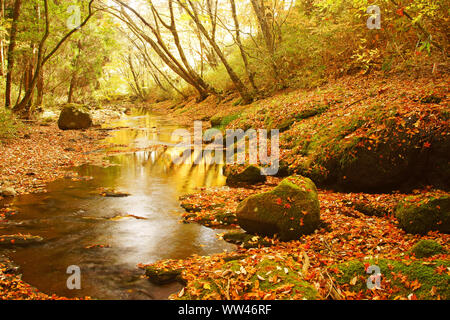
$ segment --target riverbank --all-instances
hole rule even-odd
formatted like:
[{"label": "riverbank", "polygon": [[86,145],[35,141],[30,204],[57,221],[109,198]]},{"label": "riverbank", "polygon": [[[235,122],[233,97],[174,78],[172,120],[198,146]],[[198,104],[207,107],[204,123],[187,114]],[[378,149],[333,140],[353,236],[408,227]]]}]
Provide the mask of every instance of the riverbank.
[{"label": "riverbank", "polygon": [[[202,120],[205,127],[224,129],[280,129],[281,160],[290,174],[301,174],[309,177],[321,187],[318,192],[322,224],[313,234],[302,236],[299,240],[284,242],[277,239],[246,235],[247,241],[240,244],[236,253],[176,260],[166,260],[140,267],[164,271],[177,270],[186,285],[181,291],[170,297],[174,299],[450,299],[449,284],[450,278],[449,235],[434,230],[422,235],[409,234],[402,229],[394,213],[397,206],[404,198],[412,196],[419,199],[449,196],[448,187],[440,179],[448,170],[448,127],[449,79],[446,75],[413,78],[403,75],[387,78],[376,76],[350,77],[335,80],[315,90],[292,90],[243,106],[236,95],[231,94],[220,101],[213,96],[198,104],[193,99],[183,102],[164,102],[152,106],[152,110],[167,113],[182,124],[192,126],[194,120]],[[182,217],[186,223],[198,223],[211,227],[224,227],[239,229],[235,215],[238,204],[248,196],[272,189],[278,180],[271,178],[265,183],[250,186],[211,188],[183,197],[180,202],[186,212]],[[382,290],[371,290],[366,287],[369,265],[380,265],[382,276]],[[423,240],[431,240],[433,244],[444,249],[430,256],[417,258],[414,247],[430,243]],[[415,160],[416,150],[421,150],[428,160],[417,164],[413,171],[408,171]],[[437,167],[438,172],[427,175]],[[346,192],[338,189],[353,189]],[[348,156],[355,158],[349,162]]]},{"label": "riverbank", "polygon": [[[101,129],[101,124],[117,119],[121,113],[120,109],[112,107],[94,113],[93,119],[95,126],[87,130],[77,131],[72,130],[66,131],[60,130],[56,123],[57,118],[39,120],[20,127],[15,137],[0,142],[0,189],[7,190],[8,196],[0,196],[0,204],[8,203],[14,196],[32,193],[45,193],[47,183],[63,178],[76,180],[82,178],[68,169],[88,163],[107,165],[103,158],[105,154],[96,152],[106,147],[98,143],[108,135],[108,131]],[[45,294],[21,280],[20,267],[15,265],[5,257],[0,254],[0,300],[20,299],[34,300],[67,299],[59,296]],[[6,205],[0,207],[0,224],[16,213]]]}]

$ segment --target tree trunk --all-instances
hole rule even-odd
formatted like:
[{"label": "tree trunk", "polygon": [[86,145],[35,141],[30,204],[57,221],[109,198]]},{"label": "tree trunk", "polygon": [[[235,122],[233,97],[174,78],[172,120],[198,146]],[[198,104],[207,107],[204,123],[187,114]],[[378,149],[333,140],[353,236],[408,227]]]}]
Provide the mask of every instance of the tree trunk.
[{"label": "tree trunk", "polygon": [[261,30],[267,51],[268,51],[271,62],[271,66],[273,73],[274,78],[278,81],[281,80],[278,73],[278,69],[275,63],[275,45],[273,32],[270,27],[270,25],[267,19],[263,0],[250,0]]},{"label": "tree trunk", "polygon": [[36,106],[41,106],[43,102],[44,90],[44,72],[43,68],[42,68],[39,75],[36,88],[37,88],[37,93]]},{"label": "tree trunk", "polygon": [[240,29],[239,20],[238,20],[236,7],[235,0],[230,0],[231,10],[232,8],[232,14],[235,26],[236,40],[236,42],[240,50],[241,55],[244,65],[246,74],[251,85],[256,94],[257,92],[258,94],[258,90],[254,81],[254,79],[255,73],[250,70],[247,54],[244,49],[241,39],[240,34]]},{"label": "tree trunk", "polygon": [[10,34],[10,40],[8,52],[8,58],[7,75],[6,79],[5,98],[5,107],[10,107],[11,103],[11,95],[12,79],[12,75],[14,64],[14,52],[16,44],[16,39],[18,22],[20,14],[21,4],[22,6],[22,0],[16,0],[14,5],[13,18]]},{"label": "tree trunk", "polygon": [[76,83],[76,73],[75,71],[72,75],[71,81],[69,87],[67,103],[72,103],[73,97],[74,87],[75,89]]},{"label": "tree trunk", "polygon": [[30,102],[40,74],[45,64],[59,49],[71,36],[75,32],[83,27],[90,19],[94,14],[92,10],[92,5],[95,0],[90,0],[89,5],[89,14],[80,25],[79,28],[74,29],[69,32],[63,36],[52,50],[48,54],[44,56],[45,52],[44,46],[48,37],[50,32],[49,27],[49,19],[48,0],[44,0],[45,14],[45,32],[39,44],[38,49],[37,60],[34,75],[33,75],[30,87],[25,93],[25,95],[21,101],[13,107],[14,112],[19,113],[23,113],[22,115],[27,117],[30,115],[23,112],[26,111],[26,107]]},{"label": "tree trunk", "polygon": [[201,22],[194,4],[189,0],[188,1],[192,9],[192,12],[183,1],[177,0],[181,7],[183,7],[188,14],[208,41],[223,64],[230,78],[243,99],[244,104],[248,104],[253,101],[253,97],[239,77],[235,72],[226,59],[226,58],[222,51],[219,47],[217,43],[211,37],[208,33],[204,26]]}]

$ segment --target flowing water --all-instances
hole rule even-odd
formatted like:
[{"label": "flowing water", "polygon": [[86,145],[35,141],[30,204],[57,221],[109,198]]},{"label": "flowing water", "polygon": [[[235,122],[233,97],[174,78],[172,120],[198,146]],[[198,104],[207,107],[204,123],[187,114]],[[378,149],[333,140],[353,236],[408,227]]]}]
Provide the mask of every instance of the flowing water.
[{"label": "flowing water", "polygon": [[[173,147],[155,146],[164,143],[171,144],[171,132],[178,128],[158,115],[142,113],[115,122],[111,127],[122,128],[111,133],[105,142],[122,145],[124,150],[135,147],[144,148],[154,146],[151,150],[116,155],[109,158],[113,166],[105,167],[87,165],[74,169],[81,175],[94,178],[78,181],[63,179],[48,184],[46,193],[20,196],[14,199],[10,206],[19,213],[10,218],[8,224],[1,226],[0,234],[13,234],[18,233],[38,235],[45,239],[42,243],[7,251],[7,255],[19,266],[24,280],[45,293],[73,297],[89,296],[100,299],[164,299],[181,288],[179,284],[157,286],[140,277],[144,273],[135,266],[139,263],[148,263],[167,258],[185,258],[193,254],[205,255],[234,249],[233,245],[217,239],[216,234],[224,231],[211,229],[195,224],[180,223],[179,196],[191,192],[200,187],[224,185],[221,165],[191,164],[174,165],[169,155]],[[66,283],[68,277],[67,268],[72,265],[81,267],[81,290],[68,290]],[[111,188],[131,195],[127,197],[101,197],[100,188]],[[94,245],[103,245],[103,247],[88,248]]]}]

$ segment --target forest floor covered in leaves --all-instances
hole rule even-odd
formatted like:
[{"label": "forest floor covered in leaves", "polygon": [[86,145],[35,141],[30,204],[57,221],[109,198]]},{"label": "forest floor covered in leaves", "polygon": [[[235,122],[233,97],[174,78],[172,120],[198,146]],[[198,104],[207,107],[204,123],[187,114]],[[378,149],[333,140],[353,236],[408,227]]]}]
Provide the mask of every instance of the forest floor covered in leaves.
[{"label": "forest floor covered in leaves", "polygon": [[[436,231],[421,235],[408,234],[399,227],[393,211],[399,202],[408,196],[436,197],[449,195],[448,191],[426,184],[408,191],[372,192],[339,192],[334,189],[320,186],[318,191],[321,223],[316,231],[297,240],[283,242],[275,238],[251,236],[238,243],[236,252],[206,256],[195,256],[180,260],[165,260],[140,267],[160,272],[173,271],[180,274],[185,287],[179,292],[172,295],[173,299],[450,299],[450,260],[448,256],[450,235]],[[442,137],[448,136],[448,77],[412,79],[404,78],[350,77],[334,81],[316,90],[289,90],[243,107],[235,93],[231,93],[218,103],[216,96],[199,103],[193,99],[183,102],[167,101],[149,106],[151,110],[166,114],[180,123],[191,125],[193,120],[213,122],[217,128],[278,128],[282,133],[280,142],[282,159],[292,173],[309,174],[313,181],[328,178],[327,168],[301,167],[306,162],[323,161],[325,150],[331,155],[340,155],[334,146],[340,147],[347,153],[347,142],[356,138],[358,148],[374,149],[387,131],[385,120],[395,124],[411,136],[430,126]],[[65,169],[89,162],[102,162],[104,154],[92,152],[103,148],[96,142],[108,133],[95,128],[84,131],[59,131],[56,125],[35,125],[19,132],[18,137],[0,145],[0,181],[6,186],[13,187],[17,193],[43,192],[47,182],[63,177],[77,179]],[[249,186],[204,188],[193,194],[183,196],[179,201],[186,211],[180,219],[185,223],[200,223],[206,226],[229,228],[231,232],[239,230],[235,214],[238,204],[250,195],[272,190],[282,179],[270,176],[266,182]],[[9,274],[7,264],[0,263],[0,278],[1,298],[51,299],[56,298],[37,293],[13,274]],[[412,249],[421,240],[433,240],[442,250],[430,257],[417,257]],[[366,283],[371,275],[369,267],[375,265],[381,268],[381,289],[368,289]],[[438,140],[417,140],[418,148],[426,150]],[[0,210],[0,219],[8,217],[8,207]],[[399,145],[408,142],[408,136],[399,136]],[[342,123],[357,123],[349,129]],[[310,143],[303,145],[301,139],[309,139]],[[411,126],[405,125],[408,119],[413,119]],[[290,205],[279,200],[281,207]]]},{"label": "forest floor covered in leaves", "polygon": [[[285,242],[272,238],[248,235],[241,239],[236,252],[203,257],[196,256],[183,260],[164,260],[151,265],[141,264],[142,268],[159,272],[178,271],[186,286],[179,292],[172,295],[172,299],[437,299],[450,299],[450,283],[449,234],[433,231],[420,235],[407,233],[400,228],[394,213],[397,204],[410,195],[423,200],[448,196],[449,192],[427,183],[426,174],[421,168],[417,173],[423,177],[422,185],[414,188],[381,192],[337,192],[330,188],[319,188],[321,226],[312,234],[303,236],[297,240]],[[416,144],[410,148],[422,150],[436,146],[449,135],[448,98],[449,77],[412,78],[405,76],[387,78],[371,77],[348,77],[334,81],[316,90],[301,90],[287,91],[242,107],[239,98],[231,93],[219,103],[212,97],[200,103],[190,101],[182,103],[164,102],[152,107],[168,113],[181,123],[188,124],[195,120],[210,121],[212,126],[223,130],[227,128],[280,128],[281,159],[289,168],[291,173],[308,174],[313,181],[325,182],[329,175],[323,167],[318,170],[302,170],[302,164],[331,158],[342,153],[352,153],[354,149],[348,149],[349,141],[357,141],[350,146],[376,153],[381,141],[400,146]],[[181,206],[187,210],[182,216],[186,223],[200,223],[206,226],[239,229],[235,213],[239,203],[249,196],[273,189],[281,179],[269,176],[267,182],[250,186],[207,188],[181,198]],[[430,257],[417,257],[414,247],[421,240],[432,240],[440,245],[442,250]],[[370,265],[375,265],[381,269],[381,289],[368,289],[367,285],[371,275]],[[380,165],[392,170],[401,170],[402,164],[380,160]],[[448,169],[448,153],[439,170],[442,175]],[[393,151],[394,156],[401,156],[404,149]],[[379,157],[393,159],[391,154],[386,155],[380,152]],[[423,130],[425,139],[415,139]],[[279,206],[290,206],[280,200]],[[390,125],[395,131],[385,130]],[[300,139],[307,140],[306,147]],[[361,184],[363,189],[371,184]],[[372,176],[377,179],[376,170]]]}]

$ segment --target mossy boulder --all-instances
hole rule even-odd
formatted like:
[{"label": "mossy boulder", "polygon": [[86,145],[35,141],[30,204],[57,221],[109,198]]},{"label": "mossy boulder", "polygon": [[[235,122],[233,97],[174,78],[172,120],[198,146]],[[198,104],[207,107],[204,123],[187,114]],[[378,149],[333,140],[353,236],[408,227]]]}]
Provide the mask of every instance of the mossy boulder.
[{"label": "mossy boulder", "polygon": [[145,268],[145,273],[146,275],[149,279],[149,281],[155,284],[160,285],[175,282],[184,282],[181,275],[182,275],[182,270],[180,269],[168,269],[158,268],[153,266],[149,266]]},{"label": "mossy boulder", "polygon": [[266,176],[262,174],[261,169],[258,167],[253,165],[249,165],[242,171],[237,173],[228,171],[224,172],[227,176],[227,184],[232,185],[241,183],[248,184],[253,184],[265,182],[267,178]]},{"label": "mossy boulder", "polygon": [[92,119],[89,110],[86,106],[75,104],[66,104],[63,108],[60,115],[58,122],[58,127],[62,130],[74,130],[87,129],[92,126]]},{"label": "mossy boulder", "polygon": [[[311,178],[318,184],[340,190],[360,192],[389,192],[393,190],[409,190],[427,185],[431,185],[446,190],[450,188],[450,168],[449,164],[450,144],[450,135],[445,130],[448,121],[443,114],[435,114],[426,119],[421,119],[417,114],[401,118],[395,108],[373,105],[359,109],[358,113],[349,112],[346,116],[342,117],[332,111],[316,117],[296,122],[295,127],[298,134],[285,142],[291,147],[290,153],[302,156],[302,161],[297,161],[293,166],[296,172]],[[284,134],[281,138],[286,140]],[[327,126],[322,125],[329,122]]]},{"label": "mossy boulder", "polygon": [[427,232],[436,230],[445,233],[450,233],[450,196],[446,195],[428,196],[419,195],[408,197],[399,203],[395,210],[395,214],[399,222],[399,226],[408,233],[419,234],[426,234]]},{"label": "mossy boulder", "polygon": [[245,230],[250,233],[266,236],[279,235],[280,239],[285,241],[289,240],[298,239],[301,235],[313,232],[318,226],[320,222],[320,209],[316,186],[310,179],[300,176],[292,176],[285,179],[276,187],[272,191],[250,196],[240,203],[236,213],[239,225]]},{"label": "mossy boulder", "polygon": [[443,253],[446,251],[445,250],[440,244],[435,241],[431,240],[420,240],[419,242],[414,245],[410,251],[410,252],[414,254],[416,258],[422,258],[434,256],[434,255]]},{"label": "mossy boulder", "polygon": [[426,262],[418,260],[405,262],[388,259],[373,259],[361,261],[359,260],[354,260],[330,267],[330,272],[344,291],[348,291],[360,294],[362,299],[367,295],[371,296],[370,290],[367,286],[367,281],[374,272],[366,273],[366,267],[371,265],[379,267],[381,275],[380,282],[381,287],[384,293],[391,292],[389,298],[394,299],[402,298],[405,299],[411,294],[415,294],[418,299],[437,299],[439,297],[444,300],[450,298],[450,277],[446,271],[440,272],[436,271],[438,267],[445,268],[450,267],[450,261],[440,261]]}]

